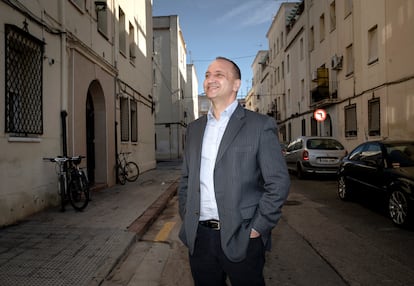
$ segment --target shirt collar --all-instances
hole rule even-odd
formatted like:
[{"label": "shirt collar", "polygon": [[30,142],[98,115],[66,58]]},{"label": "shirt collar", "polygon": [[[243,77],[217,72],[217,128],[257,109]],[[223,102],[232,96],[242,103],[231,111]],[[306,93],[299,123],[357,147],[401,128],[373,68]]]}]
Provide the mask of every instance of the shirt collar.
[{"label": "shirt collar", "polygon": [[[234,112],[238,105],[238,101],[236,100],[235,100],[221,113],[220,118],[225,117],[226,117],[230,118],[231,116]],[[212,107],[210,107],[210,108],[207,115],[208,115],[208,120],[215,119],[215,116],[214,118]]]}]

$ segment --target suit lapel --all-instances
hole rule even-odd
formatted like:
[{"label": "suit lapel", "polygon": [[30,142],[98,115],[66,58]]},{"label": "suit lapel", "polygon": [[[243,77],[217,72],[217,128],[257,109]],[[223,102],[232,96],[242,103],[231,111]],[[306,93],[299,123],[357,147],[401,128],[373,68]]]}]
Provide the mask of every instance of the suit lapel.
[{"label": "suit lapel", "polygon": [[218,163],[227,149],[229,147],[236,136],[240,129],[244,124],[245,111],[243,107],[239,104],[230,119],[227,126],[222,139],[219,147],[218,152],[216,159],[216,164]]},{"label": "suit lapel", "polygon": [[198,122],[198,124],[194,130],[195,134],[194,135],[196,145],[195,143],[194,145],[196,149],[194,154],[199,154],[199,156],[197,159],[196,164],[195,166],[199,167],[201,164],[201,160],[202,146],[204,134],[207,122],[207,116],[203,116]]}]

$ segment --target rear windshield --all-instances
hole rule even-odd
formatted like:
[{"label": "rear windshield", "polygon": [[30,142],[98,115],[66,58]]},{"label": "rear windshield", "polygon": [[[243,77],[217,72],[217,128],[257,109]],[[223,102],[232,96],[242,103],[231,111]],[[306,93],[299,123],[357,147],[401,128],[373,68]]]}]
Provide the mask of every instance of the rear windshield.
[{"label": "rear windshield", "polygon": [[402,143],[398,144],[388,144],[386,147],[388,155],[393,165],[398,164],[402,167],[413,166],[414,166],[414,144],[410,143],[406,144],[400,144]]},{"label": "rear windshield", "polygon": [[309,139],[307,142],[307,147],[308,149],[327,150],[342,150],[345,148],[344,147],[341,143],[334,139]]}]

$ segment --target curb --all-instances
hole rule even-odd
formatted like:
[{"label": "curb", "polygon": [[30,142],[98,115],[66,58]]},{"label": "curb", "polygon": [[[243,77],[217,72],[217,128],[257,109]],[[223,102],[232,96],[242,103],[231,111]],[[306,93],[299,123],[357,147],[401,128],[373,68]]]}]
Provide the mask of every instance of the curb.
[{"label": "curb", "polygon": [[162,212],[165,208],[168,203],[174,195],[176,195],[178,187],[178,179],[173,182],[163,194],[159,196],[159,198],[139,217],[127,227],[127,230],[136,234],[136,239],[139,240],[158,217]]}]

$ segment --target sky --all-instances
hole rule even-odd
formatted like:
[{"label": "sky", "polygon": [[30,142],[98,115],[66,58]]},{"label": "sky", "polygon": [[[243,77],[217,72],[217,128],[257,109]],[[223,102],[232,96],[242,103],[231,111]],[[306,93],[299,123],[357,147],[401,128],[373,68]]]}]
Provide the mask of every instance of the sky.
[{"label": "sky", "polygon": [[242,75],[242,85],[238,94],[238,98],[243,98],[251,87],[252,77],[252,71],[251,66],[258,50],[268,50],[268,42],[266,35],[282,1],[274,0],[153,0],[153,16],[179,15],[179,22],[187,49],[187,64],[194,64],[197,74],[200,94],[204,91],[202,86],[204,75],[210,62],[218,56],[223,56],[231,59],[239,65]]}]

